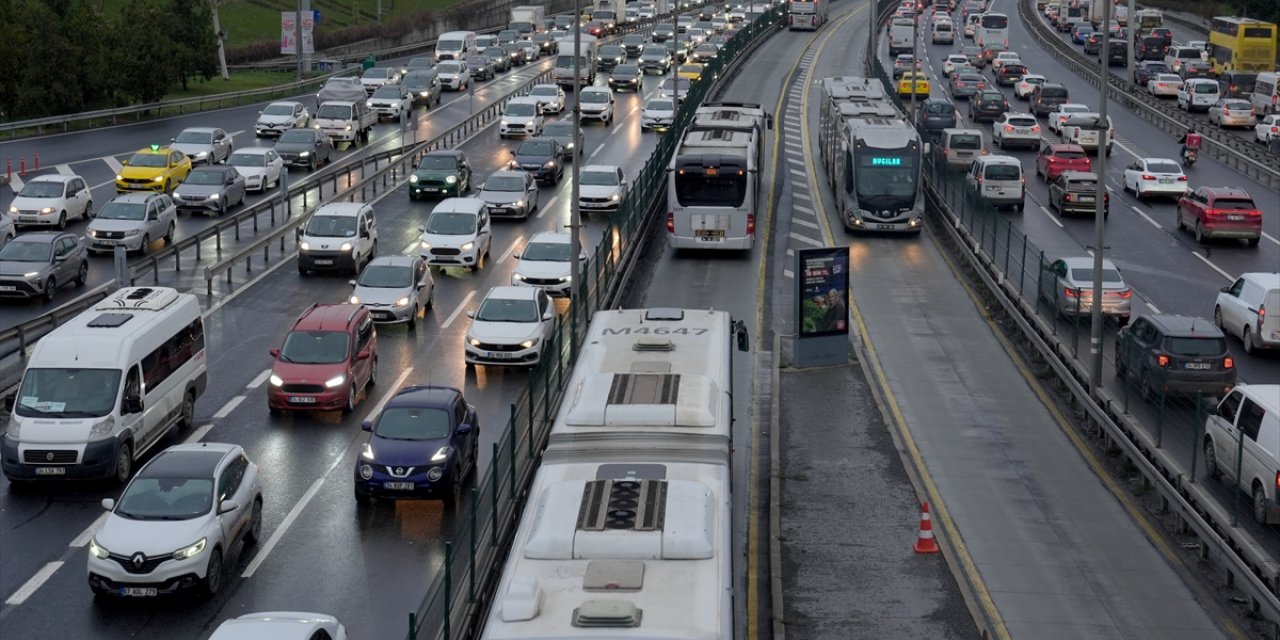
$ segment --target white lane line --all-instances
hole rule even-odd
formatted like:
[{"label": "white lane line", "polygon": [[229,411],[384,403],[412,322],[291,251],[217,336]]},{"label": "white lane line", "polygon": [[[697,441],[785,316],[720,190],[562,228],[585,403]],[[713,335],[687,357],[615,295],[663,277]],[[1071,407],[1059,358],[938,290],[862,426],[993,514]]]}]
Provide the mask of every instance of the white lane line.
[{"label": "white lane line", "polygon": [[1212,262],[1205,256],[1192,250],[1192,254],[1219,274],[1229,281],[1234,281],[1235,278]]},{"label": "white lane line", "polygon": [[520,247],[524,239],[522,235],[514,241],[509,249],[500,256],[497,261],[497,264],[501,264],[515,253],[518,247]]},{"label": "white lane line", "polygon": [[1063,223],[1058,220],[1046,207],[1040,205],[1040,210],[1055,224],[1060,228],[1064,227]]},{"label": "white lane line", "polygon": [[540,203],[539,206],[538,212],[535,217],[540,220],[548,211],[552,209],[559,198],[559,194],[556,194],[544,204]]},{"label": "white lane line", "polygon": [[811,202],[811,197],[806,193],[793,191],[792,195],[793,199],[797,199],[810,200]]},{"label": "white lane line", "polygon": [[261,386],[269,377],[272,370],[269,368],[264,370],[249,383],[246,386],[247,389],[252,389]]},{"label": "white lane line", "polygon": [[820,228],[818,224],[805,220],[798,218],[792,218],[792,223],[807,227],[815,230],[819,230]]},{"label": "white lane line", "polygon": [[1152,303],[1148,301],[1144,302],[1149,309],[1155,314],[1160,314],[1162,313],[1158,307]]},{"label": "white lane line", "polygon": [[789,235],[791,238],[801,242],[809,244],[816,247],[820,247],[825,246],[820,241],[807,237],[795,232],[790,232]]},{"label": "white lane line", "polygon": [[447,318],[441,326],[441,329],[445,329],[449,327],[456,318],[463,312],[466,307],[475,296],[477,291],[473,290],[468,292],[464,299],[458,306]]},{"label": "white lane line", "polygon": [[[347,450],[335,457],[333,461],[323,474],[314,481],[298,502],[294,506],[251,561],[242,574],[242,578],[248,579],[258,570],[273,549],[279,542],[290,527],[318,492],[327,477],[345,459]],[[379,401],[366,417],[367,418],[377,414],[393,394],[400,388],[404,381],[413,370],[412,366],[401,372],[395,383],[388,387]],[[352,440],[353,446],[359,439]]]},{"label": "white lane line", "polygon": [[191,433],[184,441],[185,444],[189,444],[201,441],[206,434],[215,426],[211,423],[201,425],[201,426]]},{"label": "white lane line", "polygon": [[218,411],[213,414],[213,419],[222,419],[227,417],[238,405],[244,401],[245,396],[236,396],[227,401]]},{"label": "white lane line", "polygon": [[83,532],[70,542],[69,547],[76,548],[84,547],[92,538],[101,527],[109,515],[109,512],[104,511],[95,521],[86,528]]},{"label": "white lane line", "polygon": [[1275,244],[1280,245],[1280,240],[1275,237],[1264,231],[1263,230],[1262,236]]},{"label": "white lane line", "polygon": [[814,212],[812,208],[801,205],[793,205],[793,209],[800,212],[808,214],[813,214]]},{"label": "white lane line", "polygon": [[60,164],[55,167],[58,173],[62,175],[74,175],[74,172],[68,164]]},{"label": "white lane line", "polygon": [[1139,207],[1131,205],[1131,207],[1134,211],[1148,222],[1157,228],[1162,229],[1161,225],[1142,210]]},{"label": "white lane line", "polygon": [[45,565],[5,601],[5,604],[12,606],[20,605],[24,602],[48,580],[64,563],[63,561],[52,561]]},{"label": "white lane line", "polygon": [[122,166],[121,162],[113,156],[106,156],[100,159],[106,163],[113,173],[117,173],[121,170]]},{"label": "white lane line", "polygon": [[10,175],[10,187],[14,193],[20,192],[24,186],[24,182],[21,177],[17,173]]},{"label": "white lane line", "polygon": [[807,175],[808,174],[803,171],[793,169],[789,171],[792,174],[799,177],[806,177]]}]

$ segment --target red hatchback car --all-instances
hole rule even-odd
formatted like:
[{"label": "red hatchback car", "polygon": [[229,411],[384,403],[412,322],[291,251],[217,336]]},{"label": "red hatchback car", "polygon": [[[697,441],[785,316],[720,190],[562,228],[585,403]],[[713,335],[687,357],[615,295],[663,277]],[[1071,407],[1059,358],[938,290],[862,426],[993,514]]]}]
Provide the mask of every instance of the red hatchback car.
[{"label": "red hatchback car", "polygon": [[1064,172],[1073,171],[1088,173],[1092,171],[1092,161],[1081,146],[1073,144],[1055,143],[1043,145],[1036,159],[1036,174],[1043,177],[1046,182],[1051,182]]},{"label": "red hatchback car", "polygon": [[270,349],[270,354],[275,359],[269,379],[268,402],[271,413],[287,410],[354,410],[365,387],[376,383],[377,367],[377,344],[376,333],[369,311],[361,305],[316,303],[303,313],[286,336],[282,347]]},{"label": "red hatchback car", "polygon": [[1202,186],[1186,194],[1178,201],[1178,229],[1189,228],[1194,234],[1197,241],[1203,243],[1214,238],[1245,239],[1250,247],[1258,245],[1262,230],[1262,213],[1248,193],[1241,189],[1228,187],[1212,187]]}]

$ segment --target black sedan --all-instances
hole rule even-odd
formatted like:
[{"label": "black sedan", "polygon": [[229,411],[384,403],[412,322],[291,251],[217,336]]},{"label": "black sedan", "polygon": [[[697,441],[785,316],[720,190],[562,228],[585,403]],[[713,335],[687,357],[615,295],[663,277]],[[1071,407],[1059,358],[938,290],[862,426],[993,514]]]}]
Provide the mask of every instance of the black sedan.
[{"label": "black sedan", "polygon": [[507,72],[512,66],[512,61],[510,56],[503,47],[496,46],[492,46],[484,49],[481,53],[481,55],[490,59],[493,63],[495,72]]},{"label": "black sedan", "polygon": [[551,185],[557,184],[564,174],[565,148],[557,140],[545,137],[526,138],[512,153],[511,170],[522,170],[532,174],[539,183]]},{"label": "black sedan", "polygon": [[482,54],[474,54],[466,58],[467,67],[471,72],[473,78],[477,80],[489,80],[494,78],[496,74],[496,68],[493,59]]},{"label": "black sedan", "polygon": [[1167,65],[1161,61],[1142,61],[1134,71],[1135,84],[1141,87],[1145,87],[1150,79],[1158,74],[1165,73],[1172,73]]},{"label": "black sedan", "polygon": [[294,166],[305,167],[309,170],[313,171],[321,165],[332,161],[334,150],[332,142],[322,130],[309,128],[297,128],[286,131],[282,134],[274,147],[286,166]]}]

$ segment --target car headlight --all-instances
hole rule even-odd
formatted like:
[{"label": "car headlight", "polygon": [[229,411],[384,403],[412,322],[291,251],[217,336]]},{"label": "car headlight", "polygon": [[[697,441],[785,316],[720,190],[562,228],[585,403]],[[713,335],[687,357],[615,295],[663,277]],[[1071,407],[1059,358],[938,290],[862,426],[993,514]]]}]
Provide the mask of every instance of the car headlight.
[{"label": "car headlight", "polygon": [[157,182],[161,182],[165,179],[163,175],[158,175],[153,178],[153,180]]},{"label": "car headlight", "polygon": [[522,281],[527,280],[525,276],[517,272],[518,273],[513,273],[513,281]]},{"label": "car headlight", "polygon": [[[121,174],[117,174],[114,178],[118,181],[122,181],[125,179],[124,178]],[[16,208],[13,209],[16,211]]]},{"label": "car headlight", "polygon": [[367,480],[371,479],[373,474],[373,470],[371,466],[367,464],[361,464],[359,468],[359,472],[362,479]]},{"label": "car headlight", "polygon": [[124,236],[129,237],[133,237],[137,236],[141,233],[141,229],[135,229],[129,230],[124,232]]},{"label": "car headlight", "polygon": [[213,194],[209,196],[209,199],[213,200],[217,200],[220,198],[220,194]]},{"label": "car headlight", "polygon": [[539,339],[535,338],[520,343],[520,347],[527,349],[532,348],[538,344]]},{"label": "car headlight", "polygon": [[87,233],[91,237],[97,237],[99,232],[97,230],[93,229],[89,229]]},{"label": "car headlight", "polygon": [[571,142],[567,144],[566,148],[569,149],[573,149],[575,145],[573,142]]},{"label": "car headlight", "polygon": [[171,556],[176,560],[182,560],[191,558],[197,556],[204,550],[207,545],[207,538],[203,538],[191,545],[177,550]]},{"label": "car headlight", "polygon": [[353,129],[352,125],[348,124],[345,127],[345,131],[350,131]]},{"label": "car headlight", "polygon": [[40,275],[40,272],[27,272],[23,274],[23,277],[27,279],[31,279],[35,278]]},{"label": "car headlight", "polygon": [[375,453],[370,443],[366,442],[362,448],[361,458],[367,460],[372,461],[376,460]]},{"label": "car headlight", "polygon": [[417,183],[419,180],[419,178],[416,174],[411,176],[409,180],[412,183]]},{"label": "car headlight", "polygon": [[448,184],[454,184],[458,182],[458,177],[453,175],[445,177],[445,182]]},{"label": "car headlight", "polygon": [[425,240],[420,242],[420,245],[421,249],[425,250],[429,250],[430,249],[432,245],[426,241]]},{"label": "car headlight", "polygon": [[571,282],[572,277],[571,275],[567,275],[559,278],[560,283],[567,283]]},{"label": "car headlight", "polygon": [[367,101],[366,106],[371,109],[374,108],[374,105],[372,101]]},{"label": "car headlight", "polygon": [[620,194],[612,194],[609,198],[610,201],[616,201],[620,200]]},{"label": "car headlight", "polygon": [[551,161],[547,161],[544,165],[544,168],[553,169],[557,166],[554,160],[549,160]]},{"label": "car headlight", "polygon": [[345,374],[341,374],[330,379],[325,382],[325,388],[334,388],[342,385],[345,381]]},{"label": "car headlight", "polygon": [[409,305],[410,301],[409,297],[406,296],[399,299],[395,302],[395,307],[405,307]]},{"label": "car headlight", "polygon": [[99,559],[105,559],[109,557],[110,553],[108,550],[97,543],[96,538],[91,538],[89,546],[89,552],[95,557]]},{"label": "car headlight", "polygon": [[204,158],[208,156],[208,152],[207,151],[203,151],[198,153],[197,153],[195,157],[196,159],[200,159]]},{"label": "car headlight", "polygon": [[432,467],[427,473],[427,479],[432,482],[437,481],[442,478],[443,474],[443,468],[436,466],[438,467]]},{"label": "car headlight", "polygon": [[101,436],[110,434],[113,432],[115,425],[115,418],[111,416],[107,416],[94,423],[91,427],[90,433],[91,437]]},{"label": "car headlight", "polygon": [[300,250],[305,251],[309,251],[310,247],[309,242],[305,241],[300,242],[299,245]]},{"label": "car headlight", "polygon": [[351,242],[344,242],[340,247],[340,251],[344,252],[351,251],[353,246]]},{"label": "car headlight", "polygon": [[309,157],[310,153],[309,151],[303,151],[299,153],[299,157],[302,158]]},{"label": "car headlight", "polygon": [[353,295],[349,297],[349,303],[352,304],[360,304],[360,300],[359,300],[358,296]]},{"label": "car headlight", "polygon": [[430,461],[434,463],[446,461],[450,452],[450,447],[445,446],[439,448],[437,452],[434,453],[430,460]]},{"label": "car headlight", "polygon": [[481,341],[475,338],[468,336],[467,341],[471,346],[476,347],[480,346],[482,344]]},{"label": "car headlight", "polygon": [[502,119],[500,122],[501,126],[509,126],[509,122],[505,119]]},{"label": "car headlight", "polygon": [[469,251],[475,247],[474,241],[463,244],[460,248],[461,251]]},{"label": "car headlight", "polygon": [[40,209],[40,213],[43,214],[51,214],[54,212],[54,208],[50,207],[47,207]]},{"label": "car headlight", "polygon": [[284,383],[283,379],[276,374],[272,373],[268,379],[269,383],[273,386],[279,387],[283,385]]},{"label": "car headlight", "polygon": [[513,203],[513,207],[514,206],[518,208],[521,208],[525,206],[525,201],[523,200],[518,200]]}]

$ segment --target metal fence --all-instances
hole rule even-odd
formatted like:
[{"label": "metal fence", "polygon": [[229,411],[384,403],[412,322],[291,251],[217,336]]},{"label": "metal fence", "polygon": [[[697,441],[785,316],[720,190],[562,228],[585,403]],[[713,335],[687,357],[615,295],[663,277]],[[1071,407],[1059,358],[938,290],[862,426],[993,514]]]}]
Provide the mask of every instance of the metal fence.
[{"label": "metal fence", "polygon": [[[409,613],[409,639],[443,640],[467,638],[477,634],[499,578],[501,565],[513,537],[528,486],[534,475],[577,350],[593,312],[618,305],[619,291],[626,278],[628,261],[634,258],[665,208],[667,168],[683,131],[692,120],[695,110],[712,91],[716,80],[695,84],[681,105],[671,129],[663,135],[623,202],[589,259],[578,293],[565,321],[560,326],[547,357],[529,375],[527,388],[510,407],[510,417],[492,452],[492,463],[459,505],[456,520],[460,525],[453,538],[445,543],[444,566],[432,569],[436,575],[417,611]],[[703,71],[703,78],[723,78],[727,67],[779,24],[783,9],[777,7],[747,26]]]}]

